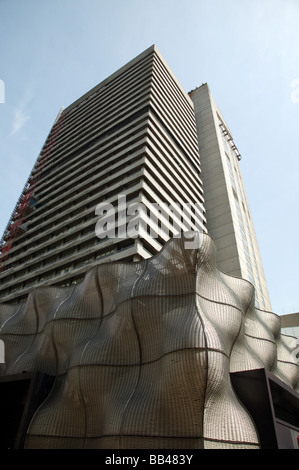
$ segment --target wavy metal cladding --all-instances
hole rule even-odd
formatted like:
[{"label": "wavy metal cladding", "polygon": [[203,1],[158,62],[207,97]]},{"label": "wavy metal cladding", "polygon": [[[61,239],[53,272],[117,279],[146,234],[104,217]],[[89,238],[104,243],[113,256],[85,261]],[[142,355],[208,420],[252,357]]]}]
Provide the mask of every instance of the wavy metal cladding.
[{"label": "wavy metal cladding", "polygon": [[0,337],[6,345],[6,363],[3,375],[15,374],[24,371],[39,371],[56,376],[51,392],[35,413],[28,428],[25,448],[259,448],[259,442],[254,423],[236,396],[230,382],[230,372],[265,367],[298,391],[299,383],[298,366],[291,361],[290,338],[280,334],[280,321],[277,315],[254,308],[254,288],[249,282],[223,274],[216,268],[215,244],[208,235],[197,234],[197,248],[186,249],[184,239],[171,239],[155,257],[136,263],[111,263],[99,265],[88,272],[82,283],[69,288],[46,287],[37,289],[18,307],[4,304],[0,306]]}]

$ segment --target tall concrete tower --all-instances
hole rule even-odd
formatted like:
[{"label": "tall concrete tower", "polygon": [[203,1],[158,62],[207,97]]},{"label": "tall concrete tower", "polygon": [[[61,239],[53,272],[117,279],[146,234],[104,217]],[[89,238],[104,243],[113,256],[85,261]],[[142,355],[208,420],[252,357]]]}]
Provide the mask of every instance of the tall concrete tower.
[{"label": "tall concrete tower", "polygon": [[[156,47],[152,46],[62,111],[57,118],[25,186],[5,231],[1,243],[2,255],[1,259],[0,290],[1,303],[23,300],[34,287],[50,285],[64,286],[79,282],[91,267],[101,262],[147,258],[158,252],[166,241],[176,233],[185,229],[182,217],[177,217],[174,225],[173,211],[167,211],[173,202],[181,206],[188,203],[195,211],[190,215],[191,229],[206,231],[203,194],[195,117],[193,103],[174,75]],[[98,205],[116,208],[113,221],[121,230],[121,237],[118,229],[112,236],[100,237],[95,233],[101,210],[97,211]],[[126,236],[126,228],[134,216],[134,210],[128,213],[127,206],[138,208],[138,204],[143,206],[142,221],[142,236]],[[152,204],[163,206],[163,211],[156,211],[156,217],[150,217]]]},{"label": "tall concrete tower", "polygon": [[228,274],[246,279],[253,283],[256,289],[256,299],[257,307],[271,311],[271,304],[253,221],[245,189],[240,167],[241,156],[236,146],[231,132],[212,96],[208,85],[204,84],[189,93],[194,103],[197,124],[197,128],[205,201],[208,233],[214,238],[217,248],[217,261],[219,269]]}]

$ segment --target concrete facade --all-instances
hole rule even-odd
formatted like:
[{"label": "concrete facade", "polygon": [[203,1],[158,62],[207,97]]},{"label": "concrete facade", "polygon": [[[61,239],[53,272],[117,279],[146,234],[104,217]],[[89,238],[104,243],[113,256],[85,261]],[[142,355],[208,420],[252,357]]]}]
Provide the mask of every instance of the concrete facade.
[{"label": "concrete facade", "polygon": [[271,304],[256,235],[239,163],[241,156],[234,142],[232,134],[212,96],[207,83],[203,85],[190,92],[195,108],[202,172],[208,233],[212,236],[216,243],[217,249],[217,260],[219,269],[228,274],[249,280],[256,287],[256,299],[257,307],[271,311]]}]

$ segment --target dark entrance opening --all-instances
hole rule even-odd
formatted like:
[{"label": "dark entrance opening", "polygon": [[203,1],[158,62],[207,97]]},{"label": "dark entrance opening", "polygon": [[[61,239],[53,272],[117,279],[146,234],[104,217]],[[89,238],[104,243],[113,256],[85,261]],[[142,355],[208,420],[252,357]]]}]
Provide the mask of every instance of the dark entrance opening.
[{"label": "dark entrance opening", "polygon": [[4,376],[0,377],[0,449],[23,449],[27,429],[32,418],[36,410],[45,399],[49,393],[54,382],[54,377],[39,372],[29,373],[17,374],[19,375]]},{"label": "dark entrance opening", "polygon": [[231,380],[236,393],[254,420],[259,436],[262,449],[299,449],[299,394],[294,390],[271,373],[265,369],[247,370],[246,371],[231,373]]}]

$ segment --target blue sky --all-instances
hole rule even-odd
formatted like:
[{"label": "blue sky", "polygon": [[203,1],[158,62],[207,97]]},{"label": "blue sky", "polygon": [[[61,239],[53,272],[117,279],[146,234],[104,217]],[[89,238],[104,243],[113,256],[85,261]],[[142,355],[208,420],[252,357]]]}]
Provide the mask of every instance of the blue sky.
[{"label": "blue sky", "polygon": [[21,191],[60,108],[68,105],[148,47],[155,43],[187,92],[206,81],[208,85],[233,134],[236,144],[242,155],[241,168],[253,216],[274,312],[280,314],[299,312],[298,257],[299,147],[299,0],[31,0],[0,0],[0,139],[1,183],[0,230],[2,234]]}]

